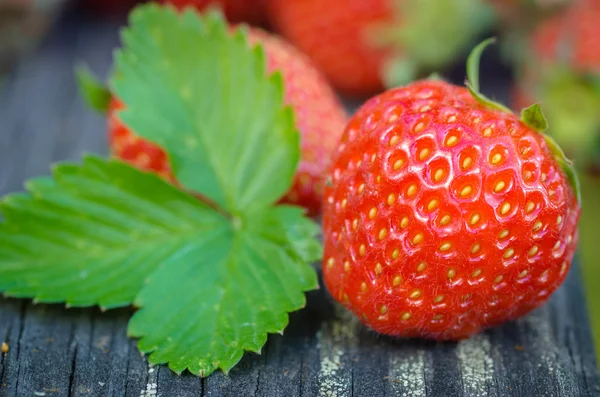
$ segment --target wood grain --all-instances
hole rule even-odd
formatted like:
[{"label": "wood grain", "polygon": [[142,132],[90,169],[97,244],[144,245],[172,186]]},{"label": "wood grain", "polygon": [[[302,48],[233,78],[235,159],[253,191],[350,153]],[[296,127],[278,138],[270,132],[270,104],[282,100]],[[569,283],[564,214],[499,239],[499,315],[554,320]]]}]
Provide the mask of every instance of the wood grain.
[{"label": "wood grain", "polygon": [[[187,374],[178,377],[165,367],[150,367],[126,334],[126,324],[132,312],[124,309],[102,313],[98,309],[68,310],[58,305],[34,305],[28,301],[0,299],[0,342],[7,341],[10,351],[0,357],[0,397],[41,396],[115,396],[142,397],[158,395],[179,397],[196,396],[336,396],[416,396],[513,396],[518,397],[551,396],[563,397],[600,395],[600,384],[578,268],[575,264],[565,284],[552,298],[549,304],[523,319],[489,331],[464,342],[439,344],[419,341],[396,340],[376,335],[358,324],[330,300],[324,290],[308,293],[308,308],[293,314],[284,336],[271,336],[261,355],[247,354],[228,376],[218,372],[204,380]],[[0,97],[0,194],[18,191],[26,178],[48,173],[50,164],[64,160],[78,160],[84,152],[106,153],[105,126],[102,118],[86,110],[77,94],[73,80],[73,62],[84,61],[103,77],[107,72],[112,51],[117,42],[117,22],[104,23],[73,13],[66,16],[63,23],[40,51],[14,71]],[[483,84],[497,97],[506,98],[509,82],[507,74],[489,62],[484,62]],[[463,75],[457,71],[456,79],[459,83]]]}]

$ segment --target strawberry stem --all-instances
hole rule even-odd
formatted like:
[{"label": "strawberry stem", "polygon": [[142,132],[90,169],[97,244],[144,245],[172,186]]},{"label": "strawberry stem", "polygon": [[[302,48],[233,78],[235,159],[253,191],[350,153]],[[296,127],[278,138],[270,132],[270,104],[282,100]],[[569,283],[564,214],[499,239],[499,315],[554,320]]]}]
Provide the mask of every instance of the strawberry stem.
[{"label": "strawberry stem", "polygon": [[479,83],[479,74],[480,62],[481,56],[486,47],[497,42],[495,37],[491,37],[483,41],[474,47],[467,60],[467,85],[471,85],[471,87],[474,91],[479,92],[480,88]]},{"label": "strawberry stem", "polygon": [[473,97],[484,106],[494,109],[509,113],[513,113],[510,109],[503,105],[488,98],[480,92],[479,77],[480,60],[483,52],[489,45],[496,42],[496,38],[494,36],[483,41],[472,50],[467,60],[467,80],[465,83],[467,88]]}]

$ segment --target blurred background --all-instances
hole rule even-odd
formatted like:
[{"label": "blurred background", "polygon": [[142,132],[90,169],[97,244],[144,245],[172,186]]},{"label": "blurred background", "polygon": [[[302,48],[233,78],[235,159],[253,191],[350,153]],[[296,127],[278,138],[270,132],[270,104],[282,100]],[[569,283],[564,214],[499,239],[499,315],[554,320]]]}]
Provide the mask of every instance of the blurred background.
[{"label": "blurred background", "polygon": [[[206,0],[159,0],[180,7],[192,5],[200,9],[219,5],[232,23],[245,22],[277,33],[307,55],[326,77],[352,111],[369,97],[395,85],[400,85],[434,73],[461,85],[464,80],[466,56],[474,44],[491,35],[498,37],[498,44],[485,52],[482,67],[482,91],[517,111],[535,102],[541,102],[550,124],[550,132],[575,162],[582,183],[583,209],[580,226],[580,262],[589,310],[599,353],[600,337],[600,240],[597,229],[600,224],[600,0]],[[53,111],[42,109],[44,96],[49,93],[76,92],[72,69],[83,57],[103,80],[110,71],[112,49],[118,45],[118,30],[126,21],[128,11],[137,3],[133,0],[0,0],[0,95],[4,113],[31,106],[31,114]],[[77,105],[68,104],[54,115],[57,128],[69,122],[62,119],[65,114],[77,117],[88,111],[78,101]],[[42,99],[34,105],[18,100],[23,90],[38,91]],[[102,131],[98,131],[83,148],[104,148]],[[9,79],[16,70],[27,70],[38,79],[31,80],[26,72],[16,82]],[[0,145],[9,145],[2,137],[8,129],[0,128]],[[46,62],[59,72],[48,69],[41,62]],[[71,52],[69,45],[80,49]]]}]

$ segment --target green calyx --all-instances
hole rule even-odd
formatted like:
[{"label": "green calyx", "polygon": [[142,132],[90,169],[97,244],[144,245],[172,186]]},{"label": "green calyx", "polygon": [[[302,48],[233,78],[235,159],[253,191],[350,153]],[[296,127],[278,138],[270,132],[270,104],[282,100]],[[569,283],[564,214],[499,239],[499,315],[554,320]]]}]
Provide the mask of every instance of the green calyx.
[{"label": "green calyx", "polygon": [[550,151],[565,174],[571,185],[577,198],[578,202],[581,202],[580,184],[578,178],[573,162],[567,158],[564,152],[558,143],[549,135],[544,132],[548,129],[548,122],[541,108],[540,104],[536,103],[522,110],[520,120],[527,125],[538,132],[543,136]]},{"label": "green calyx", "polygon": [[109,90],[91,71],[88,66],[81,64],[75,67],[75,72],[76,80],[81,96],[89,107],[94,110],[101,113],[105,113],[108,109],[112,96]]},{"label": "green calyx", "polygon": [[521,120],[526,124],[535,130],[539,132],[544,132],[548,127],[548,122],[541,108],[540,104],[536,103],[527,108],[522,109],[521,114]]},{"label": "green calyx", "polygon": [[[581,202],[580,184],[573,164],[565,155],[563,151],[553,138],[545,133],[548,128],[548,122],[541,108],[540,104],[536,103],[521,111],[520,121],[539,133],[543,136],[549,149],[566,176],[573,189],[578,201]],[[470,54],[467,60],[467,79],[466,84],[467,88],[473,97],[480,103],[488,108],[512,114],[512,111],[502,104],[494,101],[488,98],[479,91],[479,69],[480,59],[483,52],[490,44],[495,43],[496,39],[492,37],[485,40],[476,46]]]},{"label": "green calyx", "polygon": [[554,138],[544,132],[548,129],[549,124],[541,108],[540,104],[536,103],[522,110],[520,120],[531,128],[540,133],[543,137],[550,151],[566,176],[573,189],[579,203],[581,203],[581,198],[580,185],[576,171],[573,162],[567,158],[564,152]]},{"label": "green calyx", "polygon": [[579,179],[575,168],[573,163],[566,157],[564,153],[560,147],[552,137],[546,134],[542,134],[545,140],[548,147],[554,156],[555,159],[565,174],[574,192],[577,199],[578,203],[581,203],[581,191]]}]

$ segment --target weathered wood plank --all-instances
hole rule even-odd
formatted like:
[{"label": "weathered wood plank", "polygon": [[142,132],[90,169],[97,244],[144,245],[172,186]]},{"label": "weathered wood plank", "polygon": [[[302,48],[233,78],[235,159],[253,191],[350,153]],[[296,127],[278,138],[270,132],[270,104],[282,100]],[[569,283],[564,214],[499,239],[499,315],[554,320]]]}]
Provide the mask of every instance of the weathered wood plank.
[{"label": "weathered wood plank", "polygon": [[[578,269],[575,265],[564,286],[553,297],[550,303],[526,318],[489,331],[467,341],[441,344],[419,341],[395,340],[369,332],[330,300],[324,290],[308,293],[308,308],[292,315],[284,336],[271,336],[261,355],[247,354],[228,376],[219,372],[204,380],[187,374],[178,377],[165,367],[150,367],[125,332],[131,311],[125,309],[102,313],[98,309],[68,310],[59,305],[35,305],[26,301],[0,299],[0,340],[9,342],[10,351],[0,358],[0,396],[110,396],[308,396],[591,396],[600,395],[600,385]],[[73,62],[84,59],[103,77],[106,73],[117,37],[115,23],[103,24],[71,14],[34,59],[23,65],[12,75],[4,92],[0,93],[0,194],[20,190],[24,180],[35,175],[47,174],[51,163],[60,160],[78,160],[83,152],[106,153],[105,127],[102,119],[86,110],[77,95],[72,78]],[[500,98],[507,98],[508,82],[506,74],[498,74],[489,60],[484,63],[484,85]],[[461,81],[463,72],[458,72],[455,81]]]}]

